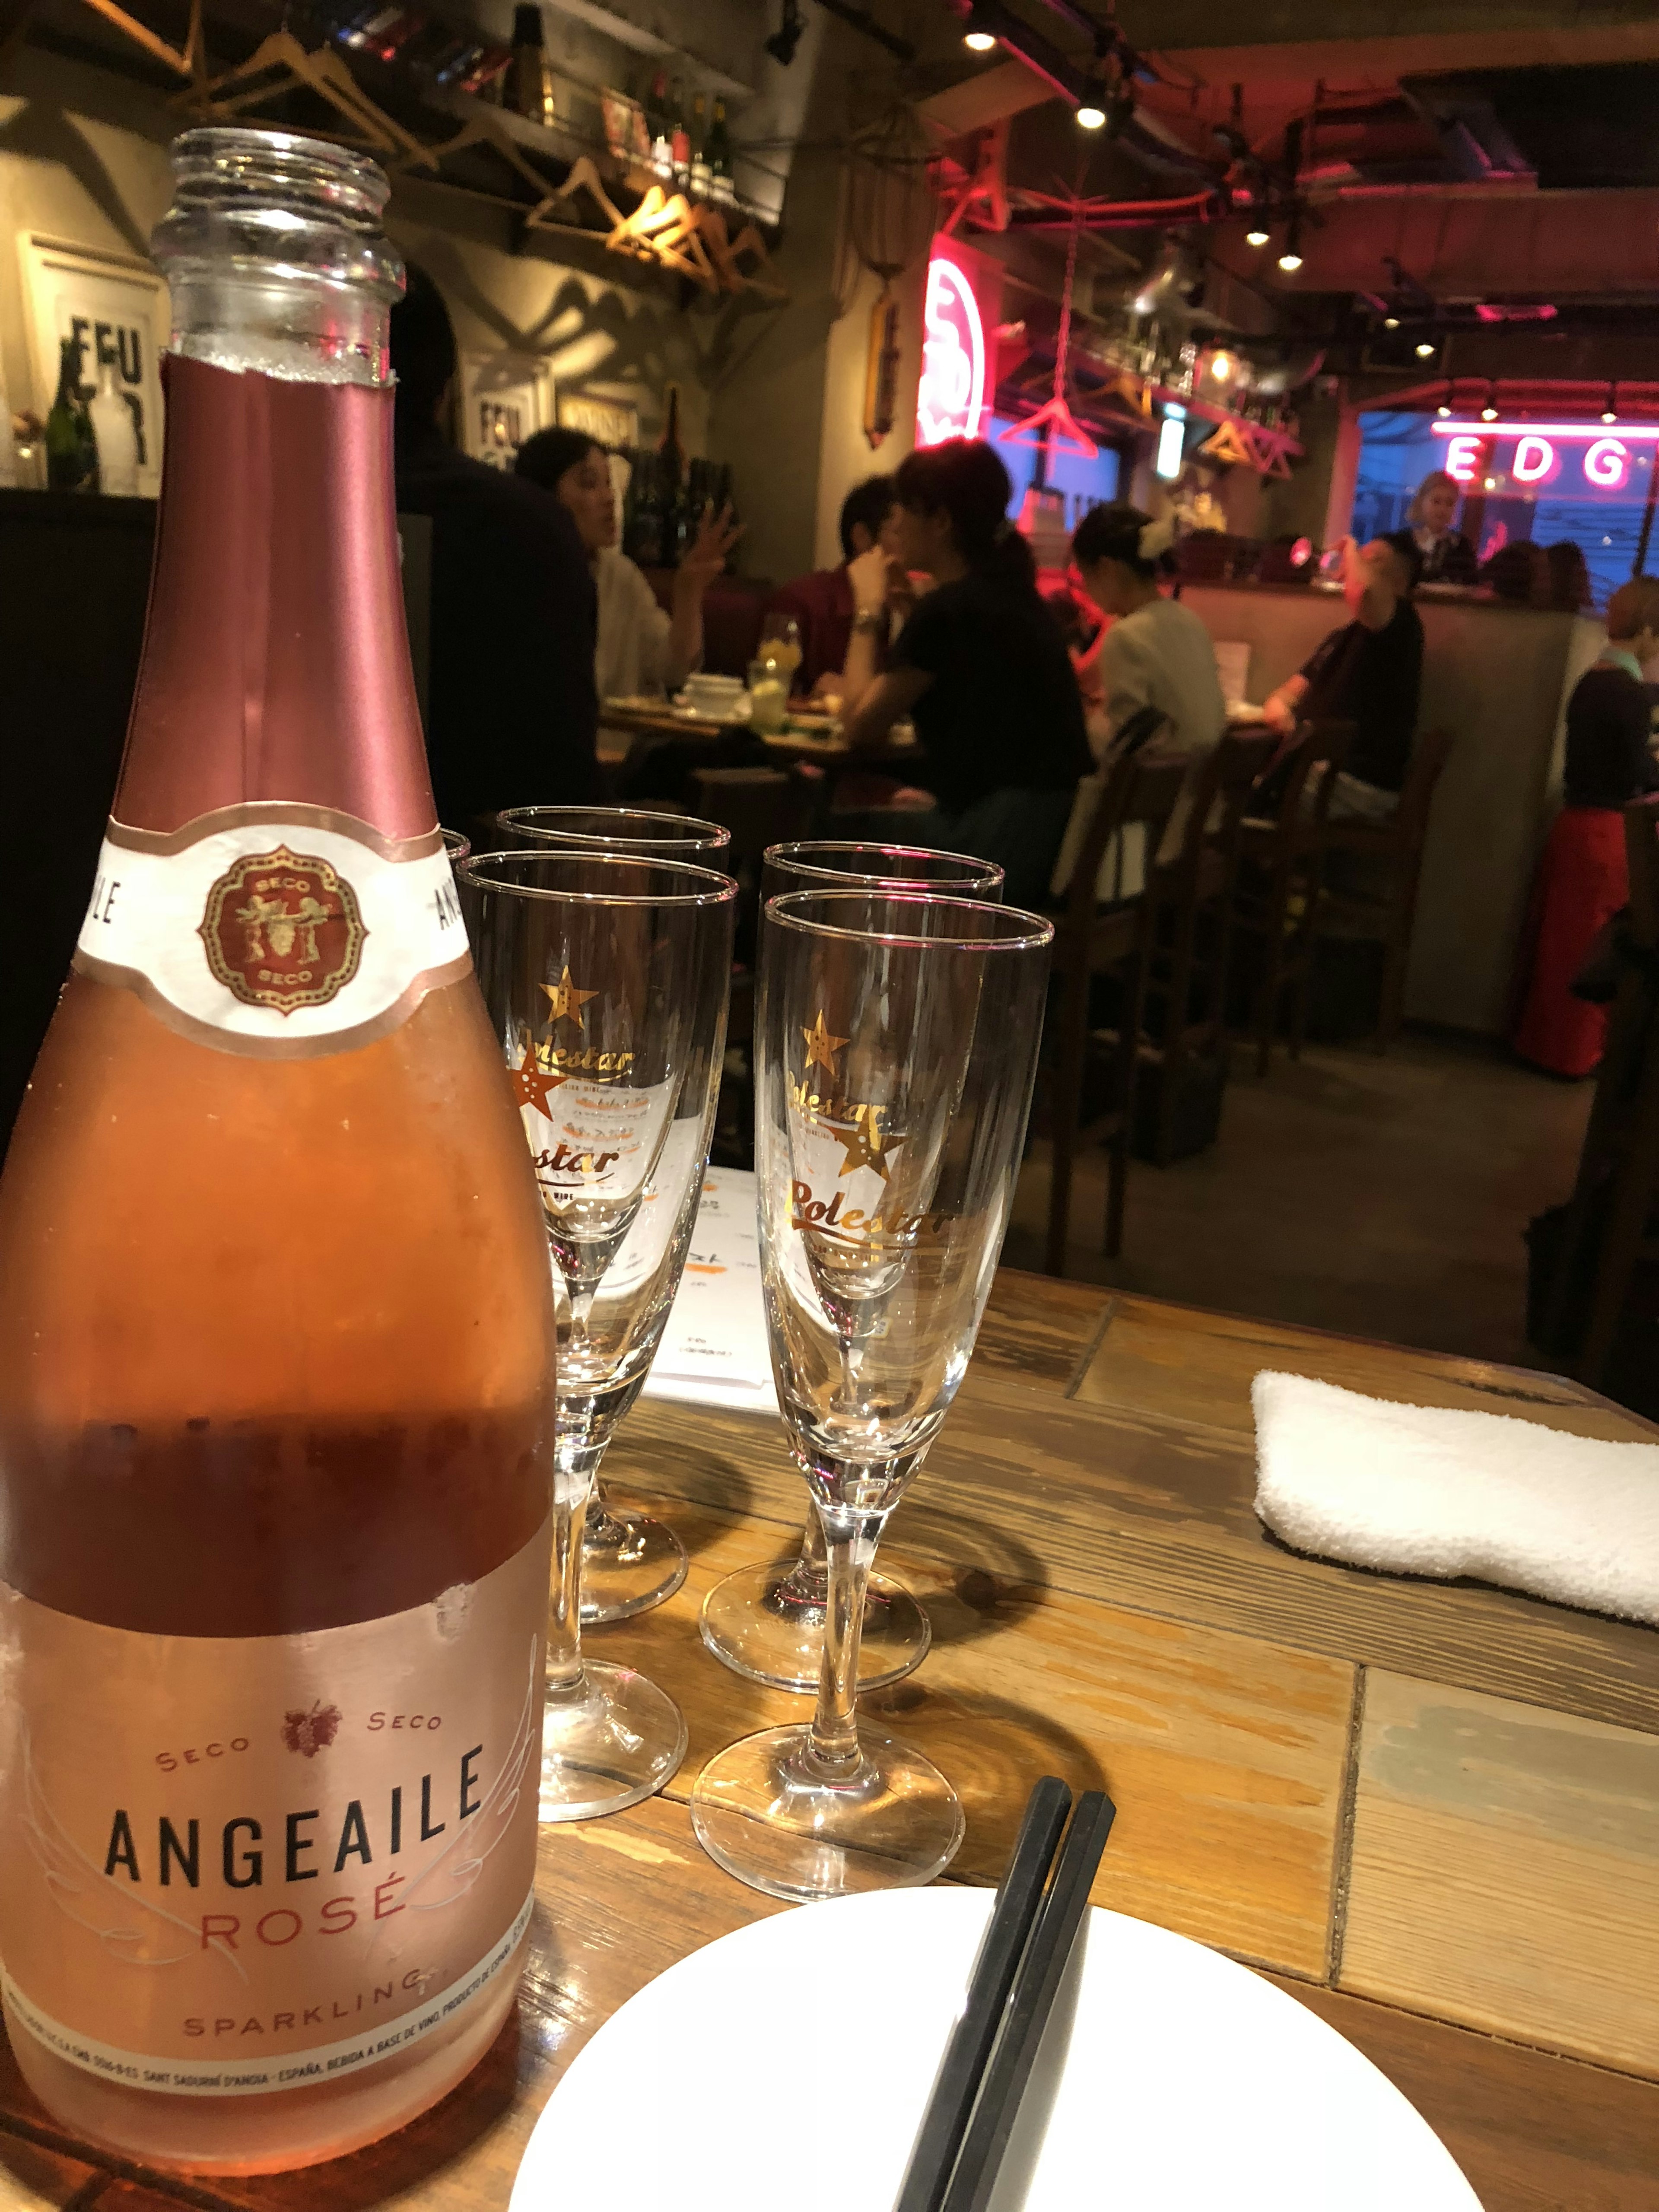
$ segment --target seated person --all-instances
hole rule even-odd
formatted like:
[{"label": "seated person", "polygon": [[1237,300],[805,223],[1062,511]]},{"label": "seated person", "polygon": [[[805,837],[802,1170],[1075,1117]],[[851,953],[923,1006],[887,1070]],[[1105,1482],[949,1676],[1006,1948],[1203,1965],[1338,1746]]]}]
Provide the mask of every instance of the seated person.
[{"label": "seated person", "polygon": [[1512,540],[1496,550],[1480,571],[1480,580],[1491,590],[1494,597],[1508,604],[1540,608],[1550,605],[1553,582],[1548,562],[1543,550],[1529,540]]},{"label": "seated person", "polygon": [[1468,538],[1452,526],[1462,493],[1459,484],[1447,471],[1437,470],[1427,475],[1419,486],[1408,514],[1408,525],[1423,556],[1422,581],[1439,581],[1458,585],[1473,585],[1476,580],[1478,564],[1475,549]]},{"label": "seated person", "polygon": [[882,743],[896,721],[910,715],[927,757],[925,779],[935,802],[930,811],[871,812],[842,832],[969,853],[1004,866],[1007,902],[1027,906],[1044,899],[1079,781],[1092,767],[1078,686],[1061,632],[1039,593],[1031,550],[1006,517],[1012,484],[1000,458],[985,441],[955,439],[911,453],[896,471],[896,559],[933,580],[888,654],[884,672],[878,666],[889,623],[889,557],[878,545],[848,564],[856,608],[845,674],[843,726],[854,750]]},{"label": "seated person", "polygon": [[1550,605],[1553,608],[1575,613],[1593,605],[1594,592],[1587,562],[1580,545],[1573,540],[1554,541],[1544,549],[1549,579]]},{"label": "seated person", "polygon": [[1330,816],[1383,819],[1395,811],[1405,779],[1419,705],[1424,639],[1420,619],[1412,601],[1423,556],[1412,532],[1408,529],[1358,547],[1351,538],[1342,542],[1342,587],[1353,618],[1326,637],[1303,668],[1270,695],[1262,709],[1267,724],[1287,736],[1301,720],[1334,720],[1354,723],[1355,735],[1330,801]]},{"label": "seated person", "polygon": [[662,610],[643,571],[617,548],[618,525],[613,483],[606,450],[586,433],[558,427],[534,434],[519,451],[514,473],[554,495],[573,519],[592,569],[597,598],[596,685],[600,700],[678,689],[702,658],[702,602],[738,535],[727,509],[717,517],[706,507],[696,538],[674,571],[672,614]]},{"label": "seated person", "polygon": [[1112,620],[1098,653],[1103,719],[1097,750],[1105,757],[1116,733],[1132,716],[1150,705],[1163,712],[1169,726],[1158,742],[1170,750],[1200,755],[1218,744],[1227,718],[1211,635],[1201,621],[1182,602],[1163,596],[1158,582],[1159,566],[1171,543],[1171,531],[1131,505],[1115,503],[1096,507],[1086,514],[1073,538],[1072,556],[1090,598]]},{"label": "seated person", "polygon": [[[795,690],[810,693],[826,687],[838,689],[852,634],[855,607],[848,564],[879,546],[890,556],[894,550],[894,478],[885,474],[866,478],[848,493],[841,509],[838,526],[844,561],[836,568],[812,572],[781,587],[767,603],[765,613],[787,616],[797,623],[802,659],[795,676]],[[905,598],[896,581],[891,598]]]},{"label": "seated person", "polygon": [[410,268],[406,295],[391,312],[390,355],[397,379],[394,438],[398,507],[432,519],[427,749],[440,819],[454,829],[489,838],[487,817],[503,806],[538,803],[590,804],[599,797],[594,672],[595,604],[592,578],[574,521],[538,490],[459,453],[445,434],[458,361],[454,335],[441,294],[422,270]]},{"label": "seated person", "polygon": [[1659,656],[1659,579],[1639,577],[1622,585],[1610,598],[1607,617],[1607,642],[1597,662],[1579,679],[1567,706],[1563,805],[1540,863],[1522,961],[1525,986],[1514,1044],[1521,1056],[1553,1073],[1577,1077],[1591,1073],[1602,1055],[1607,1010],[1573,997],[1571,988],[1599,931],[1629,900],[1622,810],[1631,800],[1659,788],[1659,769],[1651,750],[1651,708],[1644,669]]}]

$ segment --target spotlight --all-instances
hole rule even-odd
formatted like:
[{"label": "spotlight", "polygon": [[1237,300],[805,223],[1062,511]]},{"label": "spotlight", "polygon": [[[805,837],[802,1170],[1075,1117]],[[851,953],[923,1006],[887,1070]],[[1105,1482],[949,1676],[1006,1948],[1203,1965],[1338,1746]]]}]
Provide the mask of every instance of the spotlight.
[{"label": "spotlight", "polygon": [[1235,373],[1236,364],[1232,356],[1223,349],[1217,351],[1212,357],[1209,366],[1209,373],[1216,382],[1227,382]]},{"label": "spotlight", "polygon": [[1091,131],[1102,129],[1108,119],[1104,110],[1091,104],[1082,104],[1076,109],[1076,122],[1080,128]]},{"label": "spotlight", "polygon": [[1246,241],[1251,246],[1258,249],[1269,244],[1270,234],[1259,217],[1253,219],[1245,234]]},{"label": "spotlight", "polygon": [[1495,406],[1489,404],[1481,410],[1481,420],[1487,422],[1496,421],[1498,411]]},{"label": "spotlight", "polygon": [[1618,419],[1616,401],[1617,396],[1616,383],[1609,386],[1607,399],[1607,404],[1601,417],[1601,422],[1607,425],[1616,424]]},{"label": "spotlight", "polygon": [[1451,406],[1443,402],[1437,407],[1437,415],[1442,419],[1449,419],[1452,412]]},{"label": "spotlight", "polygon": [[1390,315],[1384,318],[1383,328],[1389,331],[1397,330],[1400,326],[1400,317]]},{"label": "spotlight", "polygon": [[1300,214],[1292,216],[1288,227],[1284,247],[1278,258],[1277,264],[1279,270],[1286,273],[1295,273],[1303,267],[1303,258],[1300,249]]},{"label": "spotlight", "polygon": [[1425,360],[1432,357],[1436,349],[1433,343],[1427,341],[1418,343],[1415,349],[1418,358]]},{"label": "spotlight", "polygon": [[1607,410],[1603,411],[1601,418],[1603,423],[1610,425],[1616,423],[1618,419],[1616,410]]},{"label": "spotlight", "polygon": [[797,0],[783,0],[782,15],[779,30],[764,42],[764,51],[781,66],[787,67],[792,64],[806,24]]},{"label": "spotlight", "polygon": [[963,34],[963,44],[968,49],[977,53],[988,52],[995,47],[997,41],[994,34],[983,30],[969,30]]}]

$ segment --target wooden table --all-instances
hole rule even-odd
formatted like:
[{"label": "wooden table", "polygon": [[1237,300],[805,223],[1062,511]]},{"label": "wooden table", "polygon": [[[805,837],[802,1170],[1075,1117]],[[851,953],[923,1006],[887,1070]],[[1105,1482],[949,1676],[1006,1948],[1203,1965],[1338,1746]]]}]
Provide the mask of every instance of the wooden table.
[{"label": "wooden table", "polygon": [[[821,728],[798,722],[785,732],[760,738],[768,753],[781,764],[800,760],[836,769],[854,765],[879,771],[916,768],[921,755],[914,736],[890,736],[878,745],[854,751],[846,739],[826,722]],[[725,741],[753,734],[747,716],[730,720],[688,716],[665,702],[602,702],[599,715],[600,731],[621,733],[631,742],[637,737],[663,737],[690,746],[714,747]],[[610,757],[622,757],[612,750]]]},{"label": "wooden table", "polygon": [[[1029,1780],[1045,1769],[1111,1789],[1121,1814],[1094,1895],[1244,1959],[1351,2038],[1416,2102],[1462,2164],[1487,2212],[1659,2212],[1659,1635],[1492,1589],[1366,1575],[1286,1553],[1254,1520],[1249,1381],[1265,1365],[1317,1376],[1389,1398],[1516,1413],[1578,1435],[1650,1440],[1659,1431],[1558,1379],[1008,1274],[1000,1280],[965,1389],[883,1553],[927,1598],[936,1641],[919,1674],[871,1701],[939,1761],[964,1797],[969,1835],[951,1878],[986,1884],[1000,1875]],[[692,1552],[689,1584],[666,1607],[593,1638],[606,1655],[637,1661],[682,1699],[691,1730],[689,1759],[665,1796],[605,1821],[542,1831],[539,1916],[518,2015],[469,2081],[420,2124],[351,2159],[289,2177],[195,2185],[112,2169],[59,2131],[0,2053],[0,2206],[123,2212],[349,2212],[383,2203],[432,2212],[502,2207],[532,2121],[574,2052],[628,1996],[690,1949],[778,1907],[720,1874],[694,1844],[684,1796],[702,1759],[738,1735],[805,1709],[727,1674],[699,1645],[696,1610],[710,1582],[735,1565],[785,1549],[805,1504],[771,1421],[646,1402],[626,1422],[606,1470],[623,1490],[662,1501]]]}]

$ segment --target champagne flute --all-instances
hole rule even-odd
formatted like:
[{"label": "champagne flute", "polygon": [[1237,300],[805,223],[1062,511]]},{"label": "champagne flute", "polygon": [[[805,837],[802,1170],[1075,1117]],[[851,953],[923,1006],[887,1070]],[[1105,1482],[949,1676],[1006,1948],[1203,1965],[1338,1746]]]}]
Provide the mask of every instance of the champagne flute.
[{"label": "champagne flute", "polygon": [[[788,1560],[735,1571],[708,1592],[699,1619],[702,1640],[717,1658],[740,1674],[780,1689],[810,1692],[819,1680],[829,1576],[822,1524],[810,1506],[799,1553]],[[808,840],[772,846],[764,854],[762,901],[793,890],[878,889],[999,902],[1005,874],[1000,866],[972,856],[869,842]],[[888,1685],[915,1671],[930,1646],[932,1630],[927,1613],[902,1582],[872,1572],[868,1582],[859,1659],[859,1688],[867,1691]]]},{"label": "champagne flute", "polygon": [[541,1779],[542,1820],[579,1820],[623,1808],[661,1788],[682,1759],[687,1738],[679,1710],[656,1686],[626,1668],[584,1660],[580,1647],[581,1528],[595,1472],[612,1431],[642,1387],[678,1285],[706,1169],[723,1052],[735,890],[730,878],[682,864],[571,848],[472,854],[458,872],[477,974],[507,1064],[533,1160],[551,1251],[558,1328],[553,1570]]},{"label": "champagne flute", "polygon": [[805,1479],[826,1539],[830,1583],[816,1711],[810,1723],[769,1729],[726,1748],[706,1765],[691,1794],[695,1832],[716,1863],[752,1887],[794,1900],[927,1881],[946,1867],[963,1838],[963,1809],[948,1781],[915,1748],[855,1717],[858,1654],[868,1573],[882,1530],[934,1439],[967,1367],[1011,1210],[1033,1080],[1053,927],[1041,918],[986,903],[854,890],[783,895],[768,904],[757,1029],[757,1161],[762,1270],[774,1372],[791,1452]]},{"label": "champagne flute", "polygon": [[[639,1510],[613,1510],[596,1479],[587,1510],[583,1536],[582,1621],[589,1627],[630,1617],[661,1603],[682,1585],[689,1565],[683,1544],[668,1524]],[[691,817],[626,807],[527,805],[501,810],[494,818],[504,844],[532,849],[591,849],[719,866],[731,832],[721,824]]]}]

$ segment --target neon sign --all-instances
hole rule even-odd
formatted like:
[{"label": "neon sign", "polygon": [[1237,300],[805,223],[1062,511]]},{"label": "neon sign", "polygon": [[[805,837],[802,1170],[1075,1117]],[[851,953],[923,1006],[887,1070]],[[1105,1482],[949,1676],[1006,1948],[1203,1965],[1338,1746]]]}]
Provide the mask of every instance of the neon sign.
[{"label": "neon sign", "polygon": [[1446,438],[1445,471],[1462,485],[1485,483],[1492,469],[1493,448],[1499,439],[1516,441],[1509,473],[1516,485],[1528,488],[1553,483],[1561,473],[1564,459],[1562,447],[1583,446],[1579,465],[1584,486],[1592,492],[1617,493],[1627,489],[1634,462],[1632,447],[1659,440],[1659,425],[1620,428],[1616,432],[1583,424],[1483,424],[1479,430],[1448,421],[1431,424],[1432,434]]},{"label": "neon sign", "polygon": [[916,416],[918,445],[929,447],[951,438],[977,436],[984,405],[986,353],[983,327],[977,301],[966,272],[951,255],[936,246],[929,264],[924,307],[924,339]]}]

